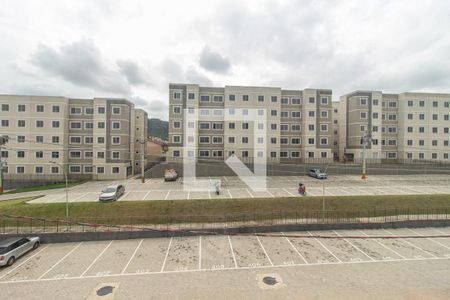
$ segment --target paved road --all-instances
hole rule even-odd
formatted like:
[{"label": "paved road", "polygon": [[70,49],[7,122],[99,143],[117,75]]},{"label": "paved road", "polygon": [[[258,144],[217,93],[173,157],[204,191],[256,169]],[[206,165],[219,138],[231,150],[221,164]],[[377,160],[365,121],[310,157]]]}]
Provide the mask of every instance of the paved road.
[{"label": "paved road", "polygon": [[[363,181],[359,176],[331,176],[326,180],[319,180],[305,176],[267,177],[267,191],[253,191],[242,181],[235,177],[206,178],[207,186],[210,190],[198,191],[196,186],[183,184],[183,177],[176,182],[165,182],[161,179],[149,179],[143,184],[133,179],[125,181],[126,191],[125,195],[121,197],[119,201],[166,200],[178,200],[201,199],[272,197],[289,197],[298,196],[297,190],[299,182],[305,183],[309,196],[322,196],[324,192],[326,196],[384,195],[401,195],[450,194],[450,175],[401,176],[374,175]],[[102,182],[90,182],[85,184],[71,188],[69,195],[69,202],[86,202],[97,201],[100,189],[108,183]],[[51,192],[44,197],[32,201],[32,203],[56,203],[65,201],[65,194],[63,190]],[[221,192],[218,196],[214,191],[214,182],[219,180],[222,184]],[[43,194],[42,191],[35,194]]]},{"label": "paved road", "polygon": [[55,244],[46,245],[20,259],[13,267],[0,269],[0,286],[4,299],[86,299],[105,286],[113,286],[111,299],[220,299],[327,298],[417,298],[448,299],[450,288],[450,228],[424,228],[414,229],[308,232],[296,232],[261,235],[206,236]]}]

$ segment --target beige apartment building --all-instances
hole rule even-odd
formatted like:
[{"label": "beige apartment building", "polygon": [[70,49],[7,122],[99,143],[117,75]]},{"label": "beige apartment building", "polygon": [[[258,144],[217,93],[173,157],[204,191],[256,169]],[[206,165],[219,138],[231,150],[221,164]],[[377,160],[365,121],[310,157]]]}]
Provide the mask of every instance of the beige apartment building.
[{"label": "beige apartment building", "polygon": [[125,179],[140,171],[140,140],[146,141],[147,131],[147,113],[140,109],[135,109],[134,104],[124,99],[106,99],[102,98],[86,99],[71,99],[63,97],[41,96],[0,95],[0,104],[1,134],[9,136],[9,142],[2,148],[2,159],[8,163],[5,172],[5,180],[59,180],[64,177],[64,170],[70,179],[91,179],[96,180]]},{"label": "beige apartment building", "polygon": [[450,149],[449,145],[450,137],[449,131],[450,125],[450,94],[424,93],[412,93],[408,92],[397,94],[385,94],[380,91],[356,91],[340,97],[339,112],[339,150],[340,160],[347,161],[361,161],[363,144],[366,140],[366,158],[376,162],[384,160],[396,160],[400,162],[431,161],[449,162]]},{"label": "beige apartment building", "polygon": [[268,163],[295,163],[313,161],[333,161],[332,91],[323,89],[285,90],[278,87],[229,86],[221,87],[204,87],[194,84],[169,84],[169,151],[168,160],[172,162],[181,162],[184,158],[223,161],[234,154],[244,162],[251,162],[255,157],[266,158]]}]

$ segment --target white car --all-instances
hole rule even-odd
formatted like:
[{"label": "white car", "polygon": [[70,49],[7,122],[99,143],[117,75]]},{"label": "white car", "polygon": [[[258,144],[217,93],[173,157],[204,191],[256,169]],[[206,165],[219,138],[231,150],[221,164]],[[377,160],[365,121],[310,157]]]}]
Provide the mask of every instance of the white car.
[{"label": "white car", "polygon": [[111,185],[104,188],[101,193],[99,197],[99,201],[113,201],[117,200],[123,195],[125,191],[125,187],[123,185],[119,184],[117,185]]},{"label": "white car", "polygon": [[320,169],[310,169],[308,173],[309,176],[319,179],[327,179],[327,174],[324,172],[320,171]]},{"label": "white car", "polygon": [[9,266],[13,265],[16,260],[21,256],[25,254],[31,250],[37,249],[40,244],[40,237],[26,237],[24,238],[18,237],[16,238],[10,238],[0,241],[0,266]]}]

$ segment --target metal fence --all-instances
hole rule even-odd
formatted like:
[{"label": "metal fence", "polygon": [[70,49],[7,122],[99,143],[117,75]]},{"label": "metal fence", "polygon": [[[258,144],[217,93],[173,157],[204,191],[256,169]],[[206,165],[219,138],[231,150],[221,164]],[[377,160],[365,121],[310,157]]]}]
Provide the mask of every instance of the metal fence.
[{"label": "metal fence", "polygon": [[261,226],[282,225],[325,224],[350,224],[389,223],[403,221],[438,220],[450,220],[450,207],[442,208],[414,209],[378,209],[364,210],[330,211],[278,212],[246,214],[218,215],[189,215],[169,216],[165,215],[116,217],[83,218],[76,220],[53,220],[20,216],[0,215],[0,234],[29,234],[71,232],[135,231],[156,230],[198,230],[226,228],[237,228]]}]

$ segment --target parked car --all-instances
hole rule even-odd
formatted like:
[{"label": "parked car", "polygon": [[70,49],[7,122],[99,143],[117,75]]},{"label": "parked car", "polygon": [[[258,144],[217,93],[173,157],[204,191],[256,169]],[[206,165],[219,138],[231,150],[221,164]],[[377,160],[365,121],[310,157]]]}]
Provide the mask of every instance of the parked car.
[{"label": "parked car", "polygon": [[319,179],[325,179],[327,178],[327,174],[324,172],[323,172],[319,169],[310,169],[308,173],[309,176]]},{"label": "parked car", "polygon": [[13,265],[16,260],[21,256],[27,253],[28,251],[33,250],[38,248],[40,244],[40,237],[29,237],[23,238],[19,237],[17,238],[10,238],[0,241],[0,266],[9,266]]},{"label": "parked car", "polygon": [[125,188],[123,185],[119,184],[117,185],[111,185],[104,188],[101,193],[99,197],[99,201],[115,201],[119,199],[124,193],[125,192]]},{"label": "parked car", "polygon": [[178,177],[178,175],[175,169],[171,168],[166,168],[164,172],[164,181],[176,181]]}]

